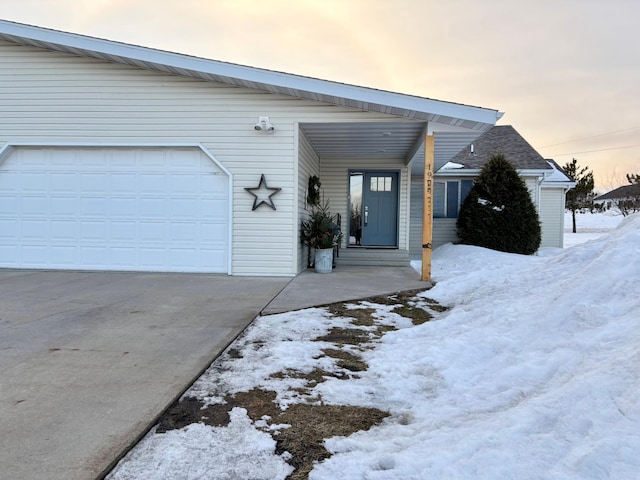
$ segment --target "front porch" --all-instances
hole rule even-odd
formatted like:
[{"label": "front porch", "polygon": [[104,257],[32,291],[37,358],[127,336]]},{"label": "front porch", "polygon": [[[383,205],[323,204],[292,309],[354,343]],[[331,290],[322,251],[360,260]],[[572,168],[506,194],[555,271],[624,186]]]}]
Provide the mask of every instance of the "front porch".
[{"label": "front porch", "polygon": [[[298,134],[298,216],[301,221],[309,215],[310,207],[306,200],[308,195],[307,185],[311,176],[319,177],[321,184],[321,201],[328,201],[330,212],[340,218],[343,237],[335,263],[338,268],[349,266],[375,266],[406,267],[410,266],[410,256],[419,257],[422,251],[423,224],[422,209],[424,183],[425,141],[428,135],[433,135],[427,154],[432,160],[431,167],[437,169],[481,133],[485,125],[466,128],[456,125],[398,118],[391,122],[388,117],[380,121],[329,123],[300,123]],[[298,260],[298,274],[309,265],[307,248],[300,245]]]}]

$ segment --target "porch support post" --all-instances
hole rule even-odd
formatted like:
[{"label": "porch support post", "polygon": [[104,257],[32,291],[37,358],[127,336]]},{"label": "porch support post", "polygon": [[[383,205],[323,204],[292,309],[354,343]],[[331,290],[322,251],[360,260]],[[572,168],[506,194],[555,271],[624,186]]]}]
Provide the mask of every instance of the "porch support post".
[{"label": "porch support post", "polygon": [[425,154],[424,159],[423,196],[423,212],[422,249],[422,266],[421,281],[431,281],[431,275],[432,247],[433,225],[433,192],[434,186],[433,182],[434,164],[434,135],[425,134],[424,150]]}]

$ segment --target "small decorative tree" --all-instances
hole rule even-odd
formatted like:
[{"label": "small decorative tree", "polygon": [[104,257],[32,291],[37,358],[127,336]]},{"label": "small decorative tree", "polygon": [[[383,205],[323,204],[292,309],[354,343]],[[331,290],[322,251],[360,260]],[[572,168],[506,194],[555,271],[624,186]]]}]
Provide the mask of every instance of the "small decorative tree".
[{"label": "small decorative tree", "polygon": [[463,243],[511,253],[532,254],[539,248],[541,240],[541,229],[538,215],[525,183],[514,168],[503,155],[494,155],[484,167],[474,183],[473,187],[461,206],[457,222],[457,233]]},{"label": "small decorative tree", "polygon": [[[337,246],[341,240],[343,236],[336,218],[330,214],[328,201],[312,206],[310,216],[301,222],[301,240],[303,244],[315,250],[314,255],[314,265],[317,271],[321,273],[327,273],[331,271],[331,267],[333,256],[333,247]],[[328,263],[328,267],[324,266]]]},{"label": "small decorative tree", "polygon": [[342,239],[342,234],[333,216],[330,214],[328,201],[312,206],[311,213],[308,219],[302,221],[301,226],[301,239],[304,244],[315,249],[324,249],[334,247]]}]

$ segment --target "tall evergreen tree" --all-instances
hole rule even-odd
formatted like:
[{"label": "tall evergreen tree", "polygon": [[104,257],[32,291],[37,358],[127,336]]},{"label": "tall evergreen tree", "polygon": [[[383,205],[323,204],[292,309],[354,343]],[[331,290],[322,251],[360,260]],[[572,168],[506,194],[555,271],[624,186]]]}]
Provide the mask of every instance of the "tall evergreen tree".
[{"label": "tall evergreen tree", "polygon": [[593,200],[595,196],[594,189],[594,181],[593,172],[588,170],[588,166],[581,168],[578,164],[575,158],[563,167],[564,171],[571,180],[576,182],[576,186],[566,193],[566,209],[572,212],[572,231],[576,234],[576,212],[585,208],[591,208],[593,204]]},{"label": "tall evergreen tree", "polygon": [[531,254],[536,252],[541,243],[541,229],[538,214],[525,183],[511,164],[503,155],[494,155],[484,167],[462,205],[457,222],[457,232],[463,243],[475,245],[510,253]]}]

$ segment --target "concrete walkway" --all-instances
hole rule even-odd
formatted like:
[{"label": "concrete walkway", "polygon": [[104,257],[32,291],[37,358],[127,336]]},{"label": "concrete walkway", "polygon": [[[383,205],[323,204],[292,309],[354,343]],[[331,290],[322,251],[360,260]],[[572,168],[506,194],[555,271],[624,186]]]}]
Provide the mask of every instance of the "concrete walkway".
[{"label": "concrete walkway", "polygon": [[93,480],[108,472],[120,455],[140,438],[158,417],[259,313],[269,314],[382,294],[428,287],[410,267],[340,267],[330,274],[317,274],[310,270],[294,278],[264,278],[185,274],[104,273],[0,270],[0,480]]},{"label": "concrete walkway", "polygon": [[360,299],[378,295],[417,289],[428,289],[432,284],[420,280],[420,276],[412,267],[372,267],[340,266],[329,274],[317,274],[311,268],[299,275],[277,296],[264,309],[262,313],[266,315],[316,306],[342,301]]},{"label": "concrete walkway", "polygon": [[259,313],[262,309],[291,279],[285,278],[252,278],[204,275],[15,271],[0,270],[0,480],[91,480],[101,475],[121,453],[139,438],[161,413]]}]

